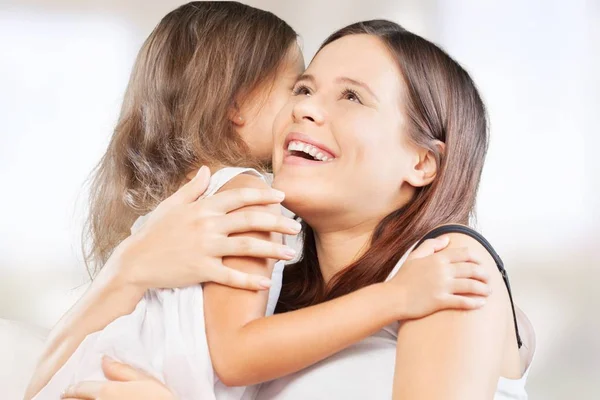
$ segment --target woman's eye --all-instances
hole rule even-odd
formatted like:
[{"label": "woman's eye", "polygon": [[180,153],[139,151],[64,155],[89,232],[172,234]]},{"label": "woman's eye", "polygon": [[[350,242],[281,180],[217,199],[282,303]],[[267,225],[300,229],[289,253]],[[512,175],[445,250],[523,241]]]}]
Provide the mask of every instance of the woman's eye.
[{"label": "woman's eye", "polygon": [[311,93],[310,89],[306,86],[302,85],[298,85],[300,86],[296,86],[292,91],[292,94],[296,96],[301,95],[308,95],[308,97]]},{"label": "woman's eye", "polygon": [[354,91],[350,89],[346,89],[344,92],[343,91],[342,98],[347,100],[361,104],[363,104],[362,103],[357,93]]}]

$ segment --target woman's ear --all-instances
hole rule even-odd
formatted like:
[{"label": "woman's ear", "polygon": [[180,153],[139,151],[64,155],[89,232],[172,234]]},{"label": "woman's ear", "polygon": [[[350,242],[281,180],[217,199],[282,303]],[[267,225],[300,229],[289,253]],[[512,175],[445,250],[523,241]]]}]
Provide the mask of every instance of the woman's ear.
[{"label": "woman's ear", "polygon": [[[419,148],[413,163],[412,168],[406,179],[407,183],[414,187],[423,187],[428,185],[436,178],[439,166],[437,160],[442,157],[436,157],[436,154],[431,150],[423,148]],[[443,154],[445,150],[445,144],[440,141],[435,141],[434,146],[438,154]]]}]

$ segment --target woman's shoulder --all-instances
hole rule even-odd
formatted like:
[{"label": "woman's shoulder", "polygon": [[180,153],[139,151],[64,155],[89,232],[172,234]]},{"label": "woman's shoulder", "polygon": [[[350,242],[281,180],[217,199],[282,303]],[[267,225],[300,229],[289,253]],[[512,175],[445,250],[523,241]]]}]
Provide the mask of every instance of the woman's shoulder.
[{"label": "woman's shoulder", "polygon": [[491,243],[479,232],[473,228],[462,224],[452,223],[454,224],[445,224],[438,226],[427,233],[417,244],[415,248],[428,239],[444,236],[448,236],[450,239],[449,247],[458,247],[462,248],[476,259],[492,261],[490,264],[496,266],[500,271],[502,275],[505,275],[503,262]]},{"label": "woman's shoulder", "polygon": [[445,224],[437,227],[424,236],[419,243],[427,239],[444,236],[449,237],[449,242],[446,248],[453,249],[463,252],[463,258],[468,259],[470,262],[478,264],[486,270],[490,279],[488,283],[492,286],[492,290],[496,289],[500,289],[507,285],[507,278],[503,263],[496,251],[484,236],[469,226],[458,224]]},{"label": "woman's shoulder", "polygon": [[456,223],[450,223],[446,224],[440,225],[431,230],[421,239],[420,243],[428,239],[445,235],[449,235],[452,237],[459,237],[470,238],[470,240],[465,239],[467,244],[467,242],[473,243],[473,241],[478,242],[482,246],[493,250],[492,246],[484,236],[477,230],[467,225]]},{"label": "woman's shoulder", "polygon": [[[511,316],[515,331],[516,341],[520,350],[524,343],[535,346],[535,337],[531,324],[524,313],[520,312],[515,305],[507,271],[502,260],[490,243],[483,235],[472,228],[461,224],[449,224],[440,226],[431,231],[425,238],[438,237],[442,235],[448,235],[450,239],[448,247],[460,248],[472,261],[482,266],[487,272],[490,279],[489,283],[492,288],[492,292],[496,292],[496,296],[490,296],[489,301],[494,301],[498,303],[509,303],[510,306]],[[522,330],[527,332],[527,338],[524,338],[521,332]]]}]

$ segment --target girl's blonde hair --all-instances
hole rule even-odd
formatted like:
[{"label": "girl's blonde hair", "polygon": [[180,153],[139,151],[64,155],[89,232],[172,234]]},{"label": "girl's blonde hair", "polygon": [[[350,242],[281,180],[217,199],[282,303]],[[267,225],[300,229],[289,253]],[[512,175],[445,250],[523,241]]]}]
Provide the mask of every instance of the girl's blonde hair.
[{"label": "girl's blonde hair", "polygon": [[84,234],[85,259],[91,276],[104,264],[116,246],[129,235],[131,226],[137,217],[151,211],[160,202],[178,189],[188,173],[202,165],[261,166],[260,160],[251,158],[248,148],[235,131],[229,113],[241,96],[250,93],[273,78],[297,36],[289,25],[273,14],[235,2],[191,2],[180,7],[165,16],[146,40],[137,57],[124,98],[120,116],[107,150],[96,169],[91,182],[90,211]]}]

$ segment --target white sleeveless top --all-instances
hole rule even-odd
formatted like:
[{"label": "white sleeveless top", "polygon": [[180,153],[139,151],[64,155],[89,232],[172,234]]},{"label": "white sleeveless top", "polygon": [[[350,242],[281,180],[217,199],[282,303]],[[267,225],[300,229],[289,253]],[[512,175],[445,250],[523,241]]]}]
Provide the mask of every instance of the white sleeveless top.
[{"label": "white sleeveless top", "polygon": [[[255,400],[329,400],[335,399],[354,400],[369,400],[392,399],[392,392],[396,352],[397,333],[400,323],[395,323],[384,328],[375,334],[318,363],[299,372],[267,383],[262,384]],[[529,366],[521,379],[514,380],[500,377],[495,394],[494,400],[527,400],[525,385],[528,373]],[[411,248],[400,260],[387,279],[391,279],[397,272],[408,256]]]},{"label": "white sleeveless top", "polygon": [[[101,367],[101,357],[105,355],[134,366],[149,373],[167,385],[180,400],[213,399],[239,400],[243,397],[254,397],[256,387],[225,387],[217,378],[212,367],[205,329],[202,285],[196,285],[178,289],[149,289],[131,314],[118,318],[101,331],[88,335],[74,353],[34,399],[59,399],[60,395],[69,385],[88,380],[101,381],[105,380]],[[242,168],[225,168],[212,175],[208,188],[203,197],[212,196],[224,185],[239,174],[248,173],[263,178],[256,170]],[[272,314],[278,299],[280,284],[270,290],[266,314]],[[277,262],[274,267],[273,280],[281,283],[282,262]],[[150,216],[146,215],[138,219],[132,228],[132,232],[137,231]]]}]

